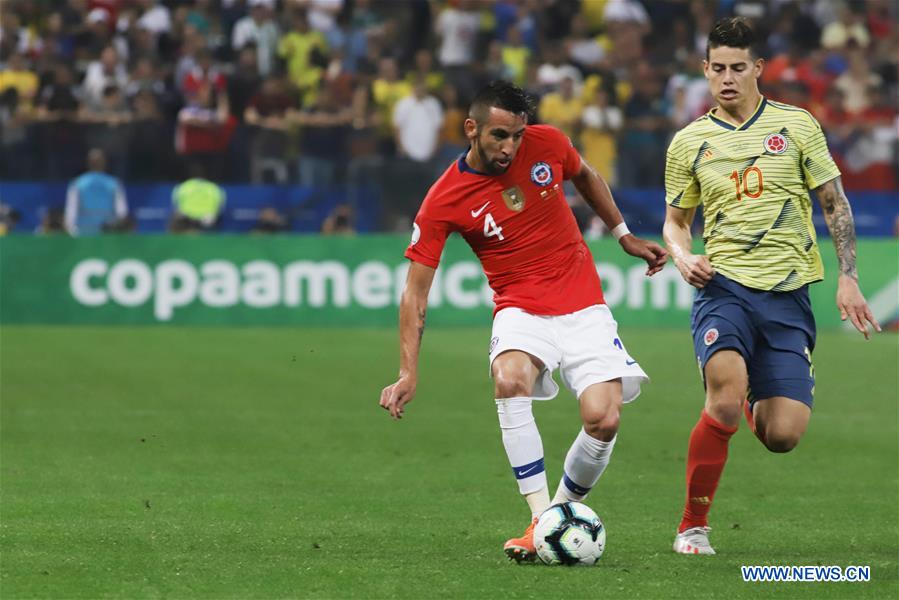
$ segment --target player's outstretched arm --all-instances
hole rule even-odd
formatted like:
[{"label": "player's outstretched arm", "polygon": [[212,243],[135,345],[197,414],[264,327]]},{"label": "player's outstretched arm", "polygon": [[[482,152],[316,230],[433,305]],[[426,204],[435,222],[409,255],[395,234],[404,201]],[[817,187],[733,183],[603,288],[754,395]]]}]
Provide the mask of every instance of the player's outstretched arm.
[{"label": "player's outstretched arm", "polygon": [[697,255],[692,253],[692,243],[691,226],[695,216],[696,208],[683,209],[678,207],[668,206],[666,210],[666,218],[663,227],[663,237],[676,265],[684,280],[694,287],[701,289],[711,280],[715,273],[706,255]]},{"label": "player's outstretched arm", "polygon": [[851,208],[842,186],[841,178],[839,176],[814,189],[818,200],[822,207],[825,219],[834,243],[840,269],[836,301],[842,320],[849,319],[856,328],[868,339],[869,335],[868,322],[877,332],[881,331],[880,326],[874,318],[858,285],[858,275],[856,265],[856,236]]},{"label": "player's outstretched arm", "polygon": [[400,367],[398,380],[381,391],[380,406],[388,411],[393,419],[401,419],[404,411],[404,406],[413,400],[416,391],[418,359],[425,326],[427,303],[428,296],[436,270],[435,269],[413,261],[410,265],[404,290],[401,298],[399,316],[400,346]]},{"label": "player's outstretched arm", "polygon": [[652,276],[663,268],[667,258],[667,251],[655,242],[639,238],[630,233],[605,181],[586,161],[581,158],[581,168],[571,179],[581,195],[592,209],[603,221],[619,242],[626,253],[645,260],[648,266],[646,276]]}]

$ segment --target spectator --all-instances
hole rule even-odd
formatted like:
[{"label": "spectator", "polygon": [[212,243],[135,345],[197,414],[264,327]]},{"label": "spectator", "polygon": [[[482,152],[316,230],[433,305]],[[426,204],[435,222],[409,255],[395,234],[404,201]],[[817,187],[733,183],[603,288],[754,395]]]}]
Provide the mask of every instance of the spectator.
[{"label": "spectator", "polygon": [[324,35],[320,32],[311,29],[305,12],[297,11],[291,16],[292,31],[283,36],[278,44],[278,56],[286,61],[287,73],[290,81],[300,95],[302,106],[310,106],[315,102],[318,89],[322,78],[324,62],[324,56],[327,51],[327,43]]},{"label": "spectator", "polygon": [[172,130],[163,118],[157,96],[150,89],[142,89],[132,99],[132,116],[128,171],[129,179],[135,181],[167,180],[171,178],[171,148]]},{"label": "spectator", "polygon": [[193,97],[201,87],[210,87],[221,98],[227,99],[226,89],[227,83],[225,76],[214,64],[212,51],[207,48],[201,48],[196,54],[195,66],[186,73],[180,84],[184,94],[188,99]]},{"label": "spectator", "polygon": [[379,131],[381,135],[382,153],[386,155],[394,155],[395,149],[392,128],[392,117],[394,108],[399,100],[411,94],[412,90],[411,84],[399,78],[399,70],[395,59],[388,57],[380,59],[378,67],[378,76],[372,84],[372,99],[379,112],[380,122]]},{"label": "spectator", "polygon": [[200,166],[204,172],[215,178],[220,177],[225,153],[228,147],[235,123],[234,118],[230,115],[224,98],[217,94],[211,86],[201,86],[197,91],[193,103],[186,106],[179,111],[176,131],[175,146],[177,153],[187,158],[188,166]]},{"label": "spectator", "polygon": [[172,192],[173,214],[170,224],[170,230],[175,233],[207,232],[215,229],[219,221],[226,202],[226,195],[224,190],[217,184],[204,178],[204,169],[199,166],[193,166],[191,172],[191,178],[176,186]]},{"label": "spectator", "polygon": [[407,72],[406,79],[412,86],[418,78],[423,78],[427,87],[429,93],[436,93],[444,86],[444,77],[442,73],[434,68],[434,57],[431,51],[423,48],[417,51],[415,55],[413,68]]},{"label": "spectator", "polygon": [[344,107],[333,101],[331,88],[325,87],[321,91],[315,104],[294,114],[292,120],[300,126],[299,183],[305,186],[330,187],[337,181],[337,170],[346,152],[350,127],[355,115],[353,107]]},{"label": "spectator", "polygon": [[0,202],[0,237],[4,236],[13,231],[21,218],[20,212],[7,204]]},{"label": "spectator", "polygon": [[832,78],[824,67],[825,52],[818,50],[807,52],[802,52],[799,46],[792,46],[787,54],[776,56],[766,63],[761,79],[768,93],[778,94],[782,85],[797,82],[806,86],[814,102],[821,102],[832,82]]},{"label": "spectator", "polygon": [[893,15],[890,14],[889,0],[868,0],[865,4],[867,8],[866,22],[867,28],[870,33],[875,40],[888,40],[896,27],[896,6],[894,2],[893,7]]},{"label": "spectator", "polygon": [[598,87],[589,105],[584,108],[581,118],[581,134],[580,138],[583,158],[613,187],[617,182],[616,172],[617,152],[616,137],[623,124],[623,116],[622,111],[611,103],[608,91],[602,87]]},{"label": "spectator", "polygon": [[462,107],[459,101],[458,93],[453,86],[446,84],[442,87],[440,94],[444,116],[443,124],[440,134],[440,148],[436,166],[438,170],[442,170],[446,164],[456,159],[463,151],[467,150],[469,144],[464,132],[464,122],[468,116],[467,109]]},{"label": "spectator", "polygon": [[194,0],[187,13],[186,18],[187,23],[195,27],[198,32],[204,36],[208,36],[214,32],[214,27],[218,23],[212,5],[212,0]]},{"label": "spectator", "polygon": [[274,0],[248,0],[249,14],[236,23],[232,33],[232,47],[236,52],[249,43],[253,43],[257,50],[258,69],[261,76],[268,76],[275,69],[275,60],[278,47],[279,32],[277,25],[273,22],[272,14],[275,4]]},{"label": "spectator", "polygon": [[127,173],[128,152],[131,116],[131,112],[120,89],[114,86],[109,86],[104,90],[100,104],[96,105],[89,104],[82,106],[79,115],[80,120],[83,124],[85,140],[89,147],[102,149],[110,164],[110,172],[119,177],[125,177]]},{"label": "spectator", "polygon": [[67,234],[65,219],[65,208],[58,206],[44,208],[41,217],[41,221],[37,231],[40,235],[56,235]]},{"label": "spectator", "polygon": [[619,147],[620,157],[618,164],[619,185],[626,187],[653,186],[661,186],[664,171],[666,142],[670,129],[667,102],[660,93],[660,83],[649,63],[641,62],[633,75],[634,92],[624,107],[625,127]]},{"label": "spectator", "polygon": [[558,85],[556,90],[547,94],[541,99],[538,110],[540,122],[557,127],[571,139],[575,139],[578,127],[579,127],[584,106],[581,98],[575,95],[575,83],[572,77],[566,75]]},{"label": "spectator", "polygon": [[259,77],[255,46],[249,45],[241,49],[238,55],[234,71],[227,82],[227,92],[231,114],[239,121],[243,121],[246,108],[249,104],[250,99],[255,95],[262,83],[263,78]]},{"label": "spectator", "polygon": [[395,106],[392,118],[398,154],[419,163],[425,163],[433,158],[438,148],[439,134],[443,124],[444,114],[438,100],[428,92],[426,80],[423,76],[419,76],[414,85],[412,94],[401,99]]},{"label": "spectator", "polygon": [[868,99],[866,109],[861,113],[854,116],[855,130],[850,138],[851,143],[845,152],[844,159],[841,163],[844,181],[854,189],[892,191],[896,190],[895,156],[897,137],[897,131],[895,125],[897,114],[895,106],[883,92],[880,86],[871,86],[866,90]]},{"label": "spectator", "polygon": [[103,103],[103,96],[106,89],[110,87],[125,89],[128,83],[128,72],[119,57],[118,51],[112,46],[107,46],[101,52],[100,59],[89,64],[84,78],[83,89],[86,101],[95,108]]},{"label": "spectator", "polygon": [[577,14],[573,19],[571,25],[571,37],[566,41],[567,53],[570,62],[586,72],[596,71],[602,68],[602,64],[606,54],[605,50],[599,42],[598,36],[591,36],[587,19],[583,14]]},{"label": "spectator", "polygon": [[357,208],[367,201],[379,202],[382,198],[385,158],[378,151],[379,137],[377,126],[380,120],[380,114],[371,104],[369,86],[361,84],[355,88],[351,105],[352,127],[348,134],[348,159],[345,176],[348,201],[351,206]]},{"label": "spectator", "polygon": [[866,48],[870,43],[870,35],[865,24],[865,18],[864,7],[855,7],[844,2],[839,8],[839,20],[829,23],[823,30],[821,36],[821,47],[830,50],[841,50],[851,45],[855,47]]},{"label": "spectator", "polygon": [[148,31],[157,37],[169,33],[172,27],[172,22],[169,10],[163,3],[158,0],[137,0],[140,12],[136,24],[138,28]]},{"label": "spectator", "polygon": [[834,86],[843,92],[845,100],[844,108],[849,112],[855,114],[863,112],[868,106],[868,88],[880,86],[882,79],[880,75],[871,71],[869,64],[863,51],[858,48],[849,53],[849,68],[834,81]]},{"label": "spectator", "polygon": [[38,91],[38,77],[33,71],[29,70],[25,56],[20,53],[14,53],[10,57],[5,66],[0,72],[0,94],[14,88],[19,105],[26,109],[32,107]]},{"label": "spectator", "polygon": [[480,23],[479,15],[473,9],[472,0],[459,0],[450,3],[438,16],[435,23],[435,30],[439,39],[438,60],[449,81],[458,89],[460,94],[466,101],[473,92],[475,82],[471,75],[471,67],[475,54],[475,45]]},{"label": "spectator", "polygon": [[115,227],[117,222],[122,222],[128,215],[127,201],[122,183],[116,178],[105,173],[106,165],[106,157],[103,151],[97,148],[92,148],[87,155],[88,171],[69,184],[65,208],[65,228],[71,236],[95,235],[103,232],[105,227]]},{"label": "spectator", "polygon": [[308,13],[309,24],[312,29],[326,35],[336,28],[337,17],[344,7],[344,0],[293,0],[294,4],[304,8]]},{"label": "spectator", "polygon": [[564,48],[561,44],[557,43],[547,47],[545,54],[545,61],[540,66],[536,74],[538,83],[542,88],[544,93],[557,89],[565,78],[570,78],[574,85],[575,93],[579,93],[583,79],[579,70],[573,65],[567,62]]},{"label": "spectator", "polygon": [[517,85],[522,86],[526,83],[527,66],[531,58],[532,52],[527,46],[523,44],[523,38],[520,27],[516,24],[509,28],[506,42],[503,47],[502,52],[502,58],[506,71],[509,75],[510,80]]},{"label": "spectator", "polygon": [[284,232],[288,230],[289,224],[287,217],[280,212],[277,208],[271,206],[267,206],[260,211],[257,221],[251,232],[259,234],[271,234]]},{"label": "spectator", "polygon": [[42,90],[36,115],[41,123],[39,131],[43,150],[42,154],[47,157],[47,176],[53,180],[66,179],[75,175],[83,161],[82,138],[77,119],[80,106],[81,90],[75,85],[73,73],[66,65],[58,65],[54,70],[48,83]]},{"label": "spectator", "polygon": [[150,93],[160,102],[167,96],[166,84],[158,77],[156,65],[150,57],[141,57],[135,63],[135,65],[125,89],[126,98],[131,102],[140,93],[146,91]]},{"label": "spectator", "polygon": [[333,210],[324,220],[321,229],[322,235],[354,235],[356,231],[353,223],[354,219],[354,214],[352,208],[345,204],[339,204]]},{"label": "spectator", "polygon": [[254,128],[250,150],[252,182],[261,184],[264,180],[264,172],[272,170],[278,183],[286,183],[288,179],[288,169],[284,158],[287,152],[289,140],[288,134],[289,128],[288,111],[293,108],[294,102],[291,96],[287,92],[281,79],[270,77],[264,81],[259,92],[251,98],[244,114],[245,123]]},{"label": "spectator", "polygon": [[0,180],[31,177],[35,170],[35,156],[37,152],[34,142],[28,134],[34,110],[20,104],[17,88],[9,87],[0,94]]}]

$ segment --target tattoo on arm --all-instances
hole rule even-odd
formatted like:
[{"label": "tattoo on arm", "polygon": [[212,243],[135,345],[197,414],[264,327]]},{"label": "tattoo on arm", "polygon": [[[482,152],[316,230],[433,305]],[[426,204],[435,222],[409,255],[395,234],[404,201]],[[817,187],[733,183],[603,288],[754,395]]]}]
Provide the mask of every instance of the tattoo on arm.
[{"label": "tattoo on arm", "polygon": [[842,186],[841,177],[836,177],[815,190],[823,210],[824,216],[833,240],[840,267],[840,273],[856,279],[858,278],[856,264],[856,238],[853,218],[850,206]]},{"label": "tattoo on arm", "polygon": [[426,309],[419,309],[418,314],[418,339],[420,344],[424,334],[426,318]]}]

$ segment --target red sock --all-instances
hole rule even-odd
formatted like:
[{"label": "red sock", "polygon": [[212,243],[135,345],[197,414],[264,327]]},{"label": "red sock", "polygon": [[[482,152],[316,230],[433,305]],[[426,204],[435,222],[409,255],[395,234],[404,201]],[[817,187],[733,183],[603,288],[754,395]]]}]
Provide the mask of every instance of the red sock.
[{"label": "red sock", "polygon": [[686,477],[687,483],[687,496],[682,520],[678,532],[694,527],[707,526],[707,517],[727,458],[729,439],[737,431],[737,427],[729,427],[715,420],[703,410],[699,419],[691,434],[688,449]]}]

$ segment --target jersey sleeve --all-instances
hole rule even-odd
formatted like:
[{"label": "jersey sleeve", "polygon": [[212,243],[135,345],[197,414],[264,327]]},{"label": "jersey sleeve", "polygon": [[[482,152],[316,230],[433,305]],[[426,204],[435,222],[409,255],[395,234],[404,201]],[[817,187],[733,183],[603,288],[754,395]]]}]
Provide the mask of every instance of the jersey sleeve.
[{"label": "jersey sleeve", "polygon": [[563,179],[568,180],[578,173],[581,167],[581,158],[579,153],[568,136],[556,128],[552,128],[554,141],[559,152],[562,158],[563,174]]},{"label": "jersey sleeve", "polygon": [[799,141],[801,149],[800,161],[804,178],[809,189],[814,189],[839,176],[840,172],[829,151],[825,137],[820,125],[812,116],[808,115],[809,124],[802,131],[802,137]]},{"label": "jersey sleeve", "polygon": [[405,252],[405,257],[411,260],[436,269],[439,264],[440,258],[448,236],[454,229],[449,219],[442,215],[436,197],[428,194],[413,222],[413,230],[410,243]]},{"label": "jersey sleeve", "polygon": [[581,166],[581,157],[577,150],[568,136],[558,129],[548,125],[532,125],[530,127],[536,130],[541,137],[539,139],[555,154],[560,158],[562,164],[563,174],[563,179],[567,180],[577,174]]},{"label": "jersey sleeve", "polygon": [[665,178],[665,200],[668,205],[680,208],[692,208],[697,206],[701,203],[700,188],[693,169],[686,158],[687,149],[681,135],[676,135],[669,146],[666,155]]}]

